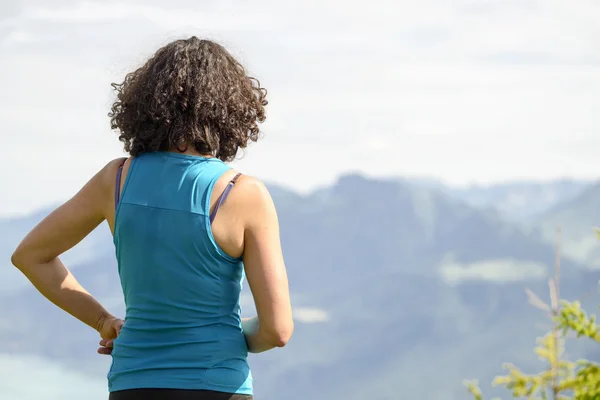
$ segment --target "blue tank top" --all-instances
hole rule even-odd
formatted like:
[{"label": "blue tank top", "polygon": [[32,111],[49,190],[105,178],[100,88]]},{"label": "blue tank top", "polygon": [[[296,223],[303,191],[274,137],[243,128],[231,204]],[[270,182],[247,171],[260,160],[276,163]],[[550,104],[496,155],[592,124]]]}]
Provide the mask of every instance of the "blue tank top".
[{"label": "blue tank top", "polygon": [[114,345],[111,367],[108,376],[110,392],[129,389],[144,388],[199,389],[252,395],[252,378],[247,359],[248,350],[241,327],[240,296],[243,278],[243,262],[226,254],[217,244],[212,234],[209,211],[211,195],[215,182],[230,168],[218,159],[166,152],[155,152],[133,158],[116,210],[114,236],[119,273],[126,307],[125,323]]}]

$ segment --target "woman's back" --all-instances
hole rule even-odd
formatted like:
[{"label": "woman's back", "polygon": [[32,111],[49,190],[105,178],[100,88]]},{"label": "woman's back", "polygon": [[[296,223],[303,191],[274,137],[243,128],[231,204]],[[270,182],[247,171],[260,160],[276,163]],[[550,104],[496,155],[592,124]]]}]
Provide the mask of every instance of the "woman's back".
[{"label": "woman's back", "polygon": [[[280,241],[278,219],[274,204],[264,184],[252,177],[242,176],[235,184],[235,173],[225,163],[234,160],[238,152],[259,139],[259,124],[265,121],[266,91],[225,48],[213,42],[193,37],[174,41],[157,50],[141,67],[126,75],[122,82],[113,84],[117,97],[110,110],[111,127],[117,130],[125,151],[131,156],[124,164],[122,159],[110,161],[75,196],[53,212],[24,239],[13,254],[12,261],[48,299],[98,332],[101,338],[98,353],[114,357],[108,377],[111,400],[196,399],[208,400],[251,398],[252,380],[246,358],[248,352],[258,353],[286,345],[294,329],[287,277]],[[126,322],[112,315],[78,283],[58,257],[74,246],[106,219],[113,234],[126,308]],[[243,274],[247,278],[256,308],[256,316],[241,319],[239,301]]]},{"label": "woman's back", "polygon": [[252,379],[246,359],[248,349],[242,332],[239,301],[243,272],[242,259],[231,257],[218,246],[211,231],[210,202],[215,182],[231,168],[218,159],[168,152],[155,152],[132,158],[116,211],[114,238],[120,275],[126,306],[126,321],[114,346],[112,367],[109,376],[110,391],[137,388],[172,388],[216,390],[234,393],[252,393]]}]

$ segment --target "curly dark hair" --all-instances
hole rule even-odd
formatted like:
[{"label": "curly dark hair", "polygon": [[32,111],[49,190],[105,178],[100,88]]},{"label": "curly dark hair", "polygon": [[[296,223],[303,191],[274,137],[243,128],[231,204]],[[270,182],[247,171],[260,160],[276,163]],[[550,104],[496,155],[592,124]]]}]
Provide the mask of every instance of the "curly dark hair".
[{"label": "curly dark hair", "polygon": [[199,154],[211,155],[225,161],[232,161],[240,148],[245,148],[249,141],[257,141],[260,133],[258,124],[265,121],[266,92],[257,79],[248,76],[243,66],[222,46],[209,40],[201,40],[194,36],[186,40],[176,40],[159,49],[142,67],[127,75],[121,84],[112,83],[118,99],[113,103],[109,115],[112,129],[119,129],[119,140],[123,142],[125,150],[134,156],[149,152],[174,150],[185,151],[191,144]]}]

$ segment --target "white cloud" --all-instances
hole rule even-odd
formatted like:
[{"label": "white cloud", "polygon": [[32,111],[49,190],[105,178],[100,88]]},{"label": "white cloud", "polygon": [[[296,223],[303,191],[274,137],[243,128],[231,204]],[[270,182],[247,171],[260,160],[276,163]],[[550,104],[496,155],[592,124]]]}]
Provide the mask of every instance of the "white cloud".
[{"label": "white cloud", "polygon": [[509,259],[499,259],[495,260],[489,260],[467,264],[460,263],[449,260],[445,261],[439,268],[440,274],[447,283],[452,284],[458,284],[471,281],[479,281],[503,283],[512,282],[518,282],[535,279],[541,279],[547,276],[547,269],[543,264],[535,262],[528,262]]},{"label": "white cloud", "polygon": [[2,214],[25,212],[51,201],[61,200],[77,190],[108,159],[122,155],[115,135],[109,132],[106,114],[111,100],[110,83],[144,60],[155,48],[180,35],[207,35],[224,43],[249,66],[269,90],[271,103],[264,142],[251,147],[243,160],[235,164],[245,172],[304,191],[330,182],[343,171],[357,170],[372,176],[406,175],[435,176],[455,184],[516,179],[547,179],[560,176],[592,177],[600,167],[600,160],[592,149],[599,147],[600,116],[596,106],[600,93],[600,57],[594,38],[600,36],[600,2],[583,0],[574,4],[561,0],[478,1],[474,0],[372,1],[369,7],[358,1],[312,0],[289,5],[271,0],[202,2],[174,0],[166,7],[160,2],[74,2],[71,8],[51,2],[32,3],[18,15],[0,21],[0,86],[0,115],[6,139],[0,155],[12,168],[0,170],[0,181],[13,188],[3,198]]},{"label": "white cloud", "polygon": [[50,37],[38,35],[31,31],[24,30],[20,29],[16,29],[9,32],[5,37],[0,40],[0,47],[14,47],[25,44],[38,43],[46,41],[51,41],[54,39],[51,35]]},{"label": "white cloud", "polygon": [[316,308],[299,307],[294,309],[293,314],[296,321],[304,323],[316,323],[327,322],[330,318],[328,313],[324,310]]},{"label": "white cloud", "polygon": [[[269,29],[274,27],[271,23],[276,22],[269,17],[269,13],[246,10],[242,13],[221,12],[210,10],[196,11],[175,6],[167,8],[140,4],[127,4],[120,2],[101,2],[83,1],[72,7],[59,8],[55,7],[39,7],[26,9],[22,16],[25,20],[42,21],[50,21],[56,23],[85,23],[110,20],[147,20],[165,29],[177,29],[187,26],[200,26],[204,30],[226,30],[233,29],[238,30]],[[261,20],[261,24],[256,24],[257,20]]]},{"label": "white cloud", "polygon": [[13,356],[0,354],[0,396],[4,399],[36,400],[41,398],[49,400],[74,400],[84,398],[91,400],[105,400],[108,396],[107,383],[105,378],[101,377],[95,378],[67,369],[40,357],[30,356]]}]

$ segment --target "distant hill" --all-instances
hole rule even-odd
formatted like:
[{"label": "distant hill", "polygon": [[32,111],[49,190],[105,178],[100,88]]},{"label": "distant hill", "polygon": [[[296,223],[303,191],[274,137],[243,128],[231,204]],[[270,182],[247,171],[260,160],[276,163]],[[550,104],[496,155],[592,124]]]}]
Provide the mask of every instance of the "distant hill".
[{"label": "distant hill", "polygon": [[560,204],[575,198],[590,186],[593,182],[568,179],[546,182],[508,182],[500,184],[480,185],[471,185],[464,187],[453,187],[444,185],[434,180],[411,180],[409,181],[420,186],[437,189],[476,208],[498,212],[501,216],[514,221],[520,221],[532,218],[541,214]]},{"label": "distant hill", "polygon": [[590,186],[577,196],[556,206],[535,218],[533,225],[540,227],[546,240],[552,240],[556,228],[561,228],[564,239],[564,250],[566,254],[593,269],[600,269],[600,249],[597,245],[597,240],[593,232],[593,228],[600,225],[600,182]]},{"label": "distant hill", "polygon": [[[289,273],[297,324],[296,333],[288,347],[252,357],[257,398],[298,400],[307,398],[382,399],[415,399],[456,400],[466,398],[461,383],[464,378],[479,378],[484,385],[499,373],[502,362],[512,361],[531,369],[539,363],[532,351],[536,335],[542,332],[546,323],[542,314],[527,305],[523,290],[526,285],[544,296],[547,286],[548,269],[553,259],[553,247],[537,229],[526,229],[509,221],[501,213],[482,210],[448,192],[404,181],[376,180],[348,174],[331,186],[303,196],[282,188],[270,187],[280,215],[282,240]],[[59,311],[23,283],[23,278],[11,271],[11,289],[0,286],[0,304],[11,304],[0,313],[0,353],[21,357],[34,354],[90,376],[104,377],[109,361],[95,354],[96,334]],[[124,312],[109,232],[105,225],[70,254],[77,278],[116,313]],[[578,260],[564,258],[562,295],[575,299],[590,291],[585,301],[597,305],[600,301],[595,294],[597,276]],[[0,259],[8,259],[10,248],[41,215],[26,219],[0,222],[0,235],[8,245],[0,248]],[[571,355],[585,354],[586,348],[573,348]],[[248,304],[249,294],[246,288],[243,303]],[[567,221],[577,217],[577,213],[566,215]],[[503,392],[488,389],[490,395]]]}]

